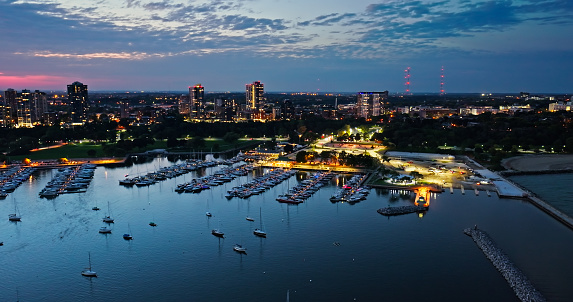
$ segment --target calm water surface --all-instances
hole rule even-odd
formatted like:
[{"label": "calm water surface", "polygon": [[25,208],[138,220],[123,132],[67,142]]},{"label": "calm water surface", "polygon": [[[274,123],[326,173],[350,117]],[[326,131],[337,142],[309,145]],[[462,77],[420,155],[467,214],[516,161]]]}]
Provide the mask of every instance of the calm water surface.
[{"label": "calm water surface", "polygon": [[[528,203],[479,194],[444,193],[432,196],[430,209],[423,218],[413,214],[389,218],[379,215],[375,210],[390,205],[410,204],[415,196],[400,196],[398,192],[373,191],[366,200],[356,204],[331,203],[328,199],[345,178],[335,179],[301,205],[290,206],[276,202],[275,197],[297,184],[304,175],[297,175],[263,194],[246,199],[227,200],[224,195],[227,190],[254,177],[255,173],[198,194],[173,192],[176,184],[191,180],[197,172],[141,188],[128,188],[117,185],[125,174],[143,174],[173,164],[162,157],[149,163],[123,168],[98,167],[87,193],[62,195],[52,200],[40,199],[38,193],[56,172],[48,170],[39,171],[0,204],[0,240],[5,242],[0,249],[0,301],[23,301],[102,301],[111,299],[121,301],[285,301],[288,289],[291,301],[517,301],[512,290],[471,239],[463,234],[462,230],[475,224],[484,229],[525,273],[550,301],[570,301],[573,296],[573,265],[570,259],[573,249],[573,232]],[[105,224],[100,220],[108,211],[107,202],[115,222],[112,234],[99,234],[98,229]],[[90,251],[93,269],[98,272],[98,278],[84,278],[80,273],[87,263]],[[256,238],[251,231],[260,226],[259,209],[269,238]],[[9,222],[6,215],[14,210],[14,201],[21,212],[22,223]],[[232,249],[235,242],[247,247],[247,255],[236,254]],[[218,227],[225,232],[225,239],[218,239],[210,234],[210,230]],[[126,241],[121,237],[130,228],[135,240]],[[214,167],[198,173],[210,174],[222,167]],[[255,223],[245,220],[246,215],[255,218]],[[98,212],[90,210],[96,205],[103,209]],[[149,221],[157,222],[158,227],[149,227]],[[205,211],[210,211],[214,217],[206,218]]]},{"label": "calm water surface", "polygon": [[532,175],[513,176],[511,179],[540,196],[544,200],[548,202],[571,217],[573,217],[573,189],[570,185],[573,181],[573,174],[569,173],[562,174]]}]

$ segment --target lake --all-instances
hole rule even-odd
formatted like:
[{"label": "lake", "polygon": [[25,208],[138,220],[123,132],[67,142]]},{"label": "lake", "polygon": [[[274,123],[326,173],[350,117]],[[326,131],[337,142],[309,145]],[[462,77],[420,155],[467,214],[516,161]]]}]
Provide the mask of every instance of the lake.
[{"label": "lake", "polygon": [[[367,199],[355,204],[329,202],[329,198],[349,176],[336,177],[305,202],[296,206],[279,203],[274,199],[305,178],[304,172],[298,174],[262,194],[245,199],[225,199],[226,191],[253,178],[264,171],[257,171],[201,193],[175,193],[176,186],[197,176],[212,174],[224,166],[208,168],[144,187],[122,187],[117,182],[127,174],[134,176],[175,164],[165,158],[157,158],[150,162],[120,168],[98,167],[86,193],[60,195],[54,199],[39,198],[38,193],[55,174],[55,170],[40,170],[0,204],[0,263],[0,301],[92,301],[109,299],[126,301],[285,301],[288,290],[292,301],[517,301],[512,289],[470,238],[463,234],[462,229],[476,225],[490,235],[549,301],[570,301],[573,296],[573,263],[569,260],[573,249],[573,232],[529,203],[520,200],[504,199],[455,191],[432,195],[430,209],[425,215],[412,214],[387,218],[375,212],[380,207],[411,204],[415,196],[402,192],[373,189]],[[97,233],[108,210],[115,219],[111,235]],[[88,264],[88,252],[97,278],[82,277],[80,273]],[[8,221],[7,215],[14,211],[16,203],[23,220],[17,223]],[[261,218],[268,238],[255,237],[251,231],[261,226]],[[231,249],[236,242],[247,248],[247,255],[241,255]],[[225,239],[220,239],[210,234],[215,227],[225,232]],[[134,239],[126,242],[121,235],[130,229]],[[245,216],[254,217],[254,222],[246,221]],[[157,222],[157,227],[148,226],[150,221]],[[214,215],[210,218],[205,215],[206,210]],[[97,205],[101,211],[90,210]]]}]

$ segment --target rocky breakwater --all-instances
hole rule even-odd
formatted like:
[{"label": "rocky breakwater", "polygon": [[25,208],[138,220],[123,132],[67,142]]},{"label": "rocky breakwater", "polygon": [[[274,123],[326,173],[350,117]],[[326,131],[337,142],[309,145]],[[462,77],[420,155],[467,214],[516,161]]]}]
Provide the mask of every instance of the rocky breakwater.
[{"label": "rocky breakwater", "polygon": [[428,210],[428,208],[423,206],[399,206],[397,207],[391,207],[381,208],[377,210],[378,213],[385,216],[393,216],[407,214],[418,212],[423,212]]},{"label": "rocky breakwater", "polygon": [[504,252],[499,248],[495,244],[486,232],[485,232],[476,227],[464,229],[464,233],[472,238],[485,255],[502,275],[514,291],[517,297],[522,301],[547,301],[540,292],[535,289],[535,288],[525,275],[515,266]]}]

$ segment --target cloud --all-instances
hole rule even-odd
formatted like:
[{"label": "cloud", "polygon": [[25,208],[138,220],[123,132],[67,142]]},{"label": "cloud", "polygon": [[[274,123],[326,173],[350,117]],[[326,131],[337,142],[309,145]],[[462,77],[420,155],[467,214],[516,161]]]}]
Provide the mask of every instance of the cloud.
[{"label": "cloud", "polygon": [[84,66],[104,69],[122,64],[138,64],[174,60],[187,61],[212,59],[222,55],[272,59],[309,61],[313,59],[331,65],[355,60],[386,62],[425,60],[433,62],[446,57],[472,58],[477,55],[534,51],[558,46],[560,51],[573,50],[573,42],[564,38],[573,34],[573,1],[559,0],[355,0],[350,6],[338,0],[332,0],[327,6],[299,0],[265,2],[252,0],[100,0],[96,2],[84,0],[0,0],[0,42],[0,66],[10,66],[11,70],[18,70],[17,62],[33,62],[34,68],[57,68]]},{"label": "cloud", "polygon": [[37,57],[52,58],[79,59],[78,60],[105,59],[133,60],[142,60],[151,58],[156,57],[165,57],[167,54],[150,54],[139,52],[135,52],[127,53],[129,52],[113,53],[106,52],[98,53],[72,54],[73,53],[55,53],[44,51],[45,52],[27,53],[14,53],[20,55],[24,55]]}]

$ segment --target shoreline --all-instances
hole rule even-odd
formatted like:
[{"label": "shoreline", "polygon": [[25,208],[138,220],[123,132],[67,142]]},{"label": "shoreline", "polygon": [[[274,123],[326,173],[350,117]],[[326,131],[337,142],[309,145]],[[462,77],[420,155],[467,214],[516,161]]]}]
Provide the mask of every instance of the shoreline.
[{"label": "shoreline", "polygon": [[528,172],[540,174],[543,171],[573,171],[573,154],[537,154],[533,155],[521,155],[512,157],[502,160],[501,164],[505,169],[509,171]]}]

